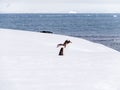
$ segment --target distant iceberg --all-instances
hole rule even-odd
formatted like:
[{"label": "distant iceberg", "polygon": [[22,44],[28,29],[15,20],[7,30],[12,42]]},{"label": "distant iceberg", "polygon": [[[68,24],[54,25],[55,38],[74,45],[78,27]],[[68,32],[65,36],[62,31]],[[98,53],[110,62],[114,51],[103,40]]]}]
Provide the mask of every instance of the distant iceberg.
[{"label": "distant iceberg", "polygon": [[70,14],[76,14],[78,12],[74,11],[69,11]]}]

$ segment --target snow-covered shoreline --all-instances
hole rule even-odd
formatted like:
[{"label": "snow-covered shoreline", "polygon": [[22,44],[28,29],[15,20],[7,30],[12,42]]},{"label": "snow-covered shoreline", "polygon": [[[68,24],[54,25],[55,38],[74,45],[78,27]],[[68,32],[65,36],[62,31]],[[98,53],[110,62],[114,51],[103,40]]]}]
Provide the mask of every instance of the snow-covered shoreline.
[{"label": "snow-covered shoreline", "polygon": [[[83,39],[66,36],[61,35],[49,34],[25,31],[14,30],[4,29],[0,29],[0,83],[0,90],[119,90],[120,88],[119,84],[120,82],[120,72],[119,74],[120,68],[120,52],[114,50],[104,46],[100,44],[94,43],[91,42]],[[56,48],[56,47],[58,43],[62,43],[67,39],[72,41],[71,45],[70,43],[66,49],[65,47],[65,55],[61,57],[58,54],[60,48]]]}]

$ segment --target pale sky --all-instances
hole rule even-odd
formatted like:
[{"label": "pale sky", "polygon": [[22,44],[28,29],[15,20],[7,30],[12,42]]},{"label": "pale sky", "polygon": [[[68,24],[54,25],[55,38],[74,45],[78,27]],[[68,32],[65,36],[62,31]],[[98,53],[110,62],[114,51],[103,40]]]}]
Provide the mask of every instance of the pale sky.
[{"label": "pale sky", "polygon": [[19,13],[66,13],[71,11],[75,11],[79,13],[120,13],[120,0],[0,0],[0,13],[16,13],[14,12]]}]

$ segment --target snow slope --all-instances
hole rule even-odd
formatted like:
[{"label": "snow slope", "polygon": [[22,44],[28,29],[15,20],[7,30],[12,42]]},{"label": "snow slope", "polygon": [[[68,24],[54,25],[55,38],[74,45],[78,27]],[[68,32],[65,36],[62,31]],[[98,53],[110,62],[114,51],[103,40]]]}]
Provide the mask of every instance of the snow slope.
[{"label": "snow slope", "polygon": [[[32,32],[15,30],[4,29],[0,29],[0,90],[120,90],[120,52],[118,52],[114,50],[99,44],[90,42],[89,41],[78,38],[77,38],[66,36],[52,34],[48,34]],[[58,56],[58,53],[60,48],[56,48],[56,47],[58,43],[62,43],[67,39],[68,39],[72,41],[72,43],[68,45],[69,46],[63,50],[65,50],[64,55],[65,56]]]}]

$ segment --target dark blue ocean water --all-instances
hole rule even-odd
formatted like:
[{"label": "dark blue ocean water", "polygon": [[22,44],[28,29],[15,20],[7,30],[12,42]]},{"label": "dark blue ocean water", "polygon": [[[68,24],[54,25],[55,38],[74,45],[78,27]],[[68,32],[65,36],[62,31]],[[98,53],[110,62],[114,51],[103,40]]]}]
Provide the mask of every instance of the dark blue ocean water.
[{"label": "dark blue ocean water", "polygon": [[56,34],[60,34],[69,35],[71,36],[83,38],[91,41],[103,44],[116,50],[120,51],[120,14],[0,14],[0,28],[16,29],[34,31],[38,32],[41,31],[50,31]]}]

